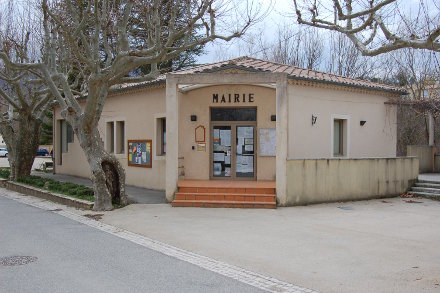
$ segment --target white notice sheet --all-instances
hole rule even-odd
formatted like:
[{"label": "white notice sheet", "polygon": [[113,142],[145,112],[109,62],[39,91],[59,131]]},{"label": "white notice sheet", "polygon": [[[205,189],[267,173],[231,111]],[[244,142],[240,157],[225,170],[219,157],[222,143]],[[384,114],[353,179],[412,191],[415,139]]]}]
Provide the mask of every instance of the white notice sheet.
[{"label": "white notice sheet", "polygon": [[222,167],[221,163],[214,163],[214,167],[213,165],[214,168],[213,173],[214,173],[213,175],[217,176],[221,175]]},{"label": "white notice sheet", "polygon": [[253,150],[253,145],[245,145],[245,151],[252,152]]},{"label": "white notice sheet", "polygon": [[236,160],[236,171],[240,173],[252,173],[253,171],[253,156],[241,156],[237,155]]},{"label": "white notice sheet", "polygon": [[241,127],[237,127],[237,138],[253,138],[254,127],[250,126],[249,127],[239,126]]},{"label": "white notice sheet", "polygon": [[216,139],[220,138],[220,130],[218,129],[214,129],[214,139]]},{"label": "white notice sheet", "polygon": [[214,161],[216,161],[223,162],[225,159],[225,155],[222,151],[222,153],[214,153]]},{"label": "white notice sheet", "polygon": [[245,173],[252,173],[253,171],[253,158],[255,157],[251,156],[245,156],[246,169]]},{"label": "white notice sheet", "polygon": [[242,127],[246,130],[244,130],[245,132],[245,136],[243,137],[248,138],[253,138],[253,134],[254,130],[253,132],[254,128],[252,127]]},{"label": "white notice sheet", "polygon": [[242,153],[242,149],[243,145],[237,145],[236,153],[239,155],[243,154]]},{"label": "white notice sheet", "polygon": [[231,131],[229,130],[220,130],[220,133],[221,145],[227,146],[231,146]]}]

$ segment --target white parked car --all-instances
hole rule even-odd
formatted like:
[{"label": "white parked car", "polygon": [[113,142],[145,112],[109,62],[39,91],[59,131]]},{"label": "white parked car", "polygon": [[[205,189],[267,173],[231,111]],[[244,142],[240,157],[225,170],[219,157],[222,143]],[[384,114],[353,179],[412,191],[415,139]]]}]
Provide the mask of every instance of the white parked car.
[{"label": "white parked car", "polygon": [[0,148],[0,156],[3,157],[7,157],[8,155],[8,150],[5,148]]}]

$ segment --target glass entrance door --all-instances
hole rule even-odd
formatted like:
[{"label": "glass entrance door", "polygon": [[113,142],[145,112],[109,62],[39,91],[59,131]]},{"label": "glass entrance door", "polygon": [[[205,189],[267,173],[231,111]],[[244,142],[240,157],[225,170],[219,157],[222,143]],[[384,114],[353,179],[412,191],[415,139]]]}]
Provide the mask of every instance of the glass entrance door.
[{"label": "glass entrance door", "polygon": [[255,126],[248,123],[238,122],[234,122],[224,123],[223,121],[222,125],[213,125],[211,129],[212,135],[211,170],[211,178],[216,179],[255,179],[255,164],[256,160],[255,155]]},{"label": "glass entrance door", "polygon": [[250,125],[245,125],[241,126],[236,126],[235,139],[236,143],[235,162],[235,176],[245,178],[254,178],[255,176],[254,168],[255,162],[255,143],[254,137],[255,131],[255,127]]},{"label": "glass entrance door", "polygon": [[213,152],[212,155],[212,159],[213,165],[212,176],[220,178],[225,177],[231,177],[231,166],[232,168],[231,159],[232,149],[231,145],[232,139],[231,126],[213,126],[213,143],[212,147]]}]

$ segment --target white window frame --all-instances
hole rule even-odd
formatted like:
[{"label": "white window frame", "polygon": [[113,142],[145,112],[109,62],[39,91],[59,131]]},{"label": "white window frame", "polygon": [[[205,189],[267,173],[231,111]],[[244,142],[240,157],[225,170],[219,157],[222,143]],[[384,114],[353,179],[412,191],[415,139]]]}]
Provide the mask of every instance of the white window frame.
[{"label": "white window frame", "polygon": [[[126,130],[126,120],[124,119],[116,119],[114,123],[114,142],[115,152],[113,152],[117,155],[125,155],[127,147]],[[123,129],[124,137],[122,143],[123,152],[116,152],[118,144],[117,143],[118,139],[117,132],[118,126],[118,122],[123,122]]]},{"label": "white window frame", "polygon": [[162,155],[157,155],[157,140],[159,134],[158,131],[158,121],[162,121],[158,119],[166,118],[166,113],[157,113],[155,114],[154,115],[154,141],[153,145],[156,150],[153,151],[153,160],[165,160],[166,158],[166,153]]},{"label": "white window frame", "polygon": [[[107,123],[112,122],[113,122],[113,141],[114,149],[112,153],[117,156],[125,156],[127,152],[127,134],[126,127],[127,129],[126,123],[126,119],[123,117],[113,117],[110,119],[105,120],[104,130],[105,132],[105,150],[109,152],[109,147],[107,137]],[[124,152],[122,153],[118,153],[116,152],[117,144],[117,122],[124,122],[124,128],[123,126],[124,132],[124,142],[123,140],[124,148]]]},{"label": "white window frame", "polygon": [[[349,158],[350,156],[350,115],[342,114],[332,114],[330,123],[331,125],[330,147],[330,157],[333,158]],[[336,120],[346,120],[346,141],[344,142],[345,150],[345,154],[342,156],[335,156],[334,153],[334,121]]]}]

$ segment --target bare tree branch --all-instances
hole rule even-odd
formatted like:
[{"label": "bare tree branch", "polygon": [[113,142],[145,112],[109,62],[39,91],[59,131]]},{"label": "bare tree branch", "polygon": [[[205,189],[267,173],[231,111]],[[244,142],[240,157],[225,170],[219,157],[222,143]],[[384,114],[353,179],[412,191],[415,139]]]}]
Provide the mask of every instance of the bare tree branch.
[{"label": "bare tree branch", "polygon": [[[373,56],[403,48],[425,49],[440,52],[440,24],[438,11],[432,18],[426,14],[424,18],[419,17],[410,22],[408,22],[401,12],[401,8],[398,0],[368,0],[369,6],[365,6],[362,1],[345,0],[343,5],[340,0],[333,0],[333,7],[329,7],[320,1],[314,1],[311,3],[306,0],[293,0],[296,15],[298,23],[310,26],[339,32],[345,34],[355,45],[357,49],[361,51],[363,55],[369,56]],[[392,21],[388,21],[388,15],[396,16],[401,15],[399,22],[407,26],[393,24],[397,20]],[[333,11],[331,20],[330,14],[326,14],[325,11]],[[420,5],[426,5],[426,0],[421,0]],[[357,11],[353,11],[354,7]]]}]

